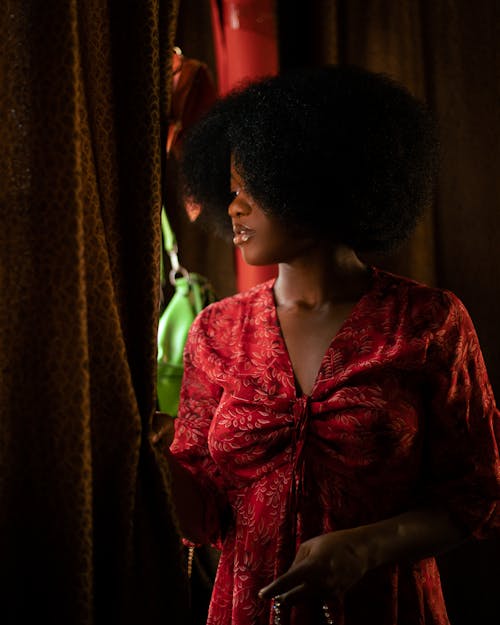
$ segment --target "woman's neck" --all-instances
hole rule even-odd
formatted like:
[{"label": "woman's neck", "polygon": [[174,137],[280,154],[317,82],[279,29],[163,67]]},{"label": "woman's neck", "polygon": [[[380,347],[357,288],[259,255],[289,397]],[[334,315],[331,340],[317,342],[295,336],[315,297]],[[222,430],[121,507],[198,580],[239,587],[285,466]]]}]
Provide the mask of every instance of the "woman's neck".
[{"label": "woman's neck", "polygon": [[298,305],[309,308],[318,308],[327,304],[336,303],[357,299],[369,289],[371,282],[371,273],[368,266],[360,260],[351,248],[344,246],[337,246],[333,250],[319,247],[309,251],[307,255],[300,257],[289,263],[283,263],[278,266],[278,275],[274,287],[275,298],[278,305]]}]

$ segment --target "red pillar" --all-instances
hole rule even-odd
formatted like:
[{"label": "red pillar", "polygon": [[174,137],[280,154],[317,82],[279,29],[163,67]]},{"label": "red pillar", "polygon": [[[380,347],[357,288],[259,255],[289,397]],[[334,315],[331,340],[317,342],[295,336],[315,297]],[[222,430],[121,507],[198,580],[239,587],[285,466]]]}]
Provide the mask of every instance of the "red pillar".
[{"label": "red pillar", "polygon": [[[272,75],[278,73],[278,55],[276,9],[274,0],[222,0],[220,13],[218,0],[212,0],[212,16],[218,75],[218,84],[219,92],[222,96],[244,79],[254,79],[268,75]],[[236,272],[236,283],[238,291],[242,291],[277,275],[276,265],[262,266],[251,266],[245,263],[239,250],[235,250]]]}]

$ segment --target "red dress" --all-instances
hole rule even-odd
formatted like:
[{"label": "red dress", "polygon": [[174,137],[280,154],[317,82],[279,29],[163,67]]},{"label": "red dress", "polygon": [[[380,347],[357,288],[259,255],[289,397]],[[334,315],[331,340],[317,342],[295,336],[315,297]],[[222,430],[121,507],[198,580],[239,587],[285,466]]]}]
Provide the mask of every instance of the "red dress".
[{"label": "red dress", "polygon": [[[272,603],[258,598],[257,591],[289,567],[300,542],[326,532],[371,523],[402,513],[423,502],[437,501],[447,506],[453,517],[476,537],[486,536],[500,526],[500,465],[495,433],[500,434],[500,421],[473,325],[462,303],[453,294],[375,269],[371,289],[361,298],[333,340],[324,357],[314,386],[309,396],[297,394],[292,367],[279,326],[273,293],[273,280],[204,308],[191,328],[185,354],[185,372],[172,452],[198,478],[204,498],[206,540],[222,549],[208,620],[208,625],[266,625],[273,622]],[[370,572],[338,602],[329,603],[335,625],[448,625],[435,559],[386,565]],[[291,624],[323,624],[319,601],[292,611]]]}]

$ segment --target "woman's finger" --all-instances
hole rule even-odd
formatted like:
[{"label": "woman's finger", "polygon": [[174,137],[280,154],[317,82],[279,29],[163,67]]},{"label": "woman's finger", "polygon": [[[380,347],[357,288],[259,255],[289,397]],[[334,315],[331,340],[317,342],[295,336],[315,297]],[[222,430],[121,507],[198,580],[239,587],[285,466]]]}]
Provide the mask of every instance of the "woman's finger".
[{"label": "woman's finger", "polygon": [[160,441],[167,446],[169,446],[173,440],[174,430],[174,419],[171,415],[157,411],[153,416],[152,431],[150,435],[150,439],[154,445],[160,442]]},{"label": "woman's finger", "polygon": [[279,595],[275,598],[279,600],[283,605],[290,604],[294,603],[304,598],[308,595],[308,587],[305,582],[297,586],[296,586],[288,591]]},{"label": "woman's finger", "polygon": [[302,585],[307,578],[307,568],[309,568],[301,563],[290,569],[285,573],[276,579],[270,584],[259,591],[259,596],[262,598],[270,598],[287,592],[291,589]]}]

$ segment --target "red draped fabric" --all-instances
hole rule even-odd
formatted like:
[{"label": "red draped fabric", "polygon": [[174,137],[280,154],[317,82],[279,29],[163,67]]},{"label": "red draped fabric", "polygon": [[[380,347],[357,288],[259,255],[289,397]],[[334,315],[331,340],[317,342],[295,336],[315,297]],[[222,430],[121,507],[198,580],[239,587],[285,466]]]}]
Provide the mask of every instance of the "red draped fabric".
[{"label": "red draped fabric", "polygon": [[[256,78],[266,75],[276,74],[278,70],[278,52],[275,3],[273,0],[224,0],[220,4],[216,0],[212,0],[212,14],[219,92],[222,96],[243,80]],[[241,292],[278,274],[276,266],[250,266],[246,264],[238,250],[236,250],[235,264],[236,270],[236,287]]]}]

